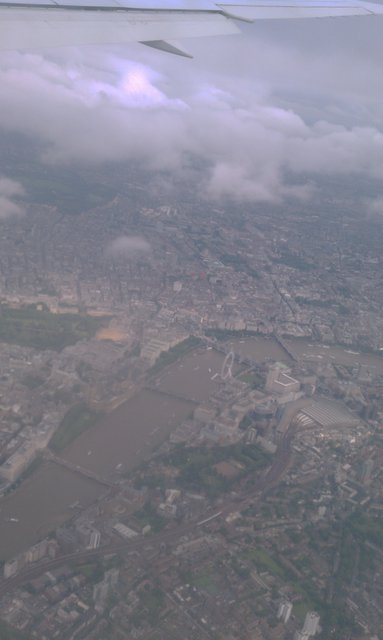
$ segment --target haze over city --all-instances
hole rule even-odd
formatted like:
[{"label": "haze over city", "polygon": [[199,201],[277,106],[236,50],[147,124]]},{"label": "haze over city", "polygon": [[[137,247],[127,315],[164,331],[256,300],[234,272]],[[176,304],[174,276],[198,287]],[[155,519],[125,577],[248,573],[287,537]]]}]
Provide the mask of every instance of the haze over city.
[{"label": "haze over city", "polygon": [[382,547],[383,371],[382,268],[383,214],[383,109],[381,83],[383,17],[242,24],[242,35],[182,41],[194,59],[179,58],[135,44],[0,53],[0,549],[0,637],[8,638],[187,640],[379,640],[383,633]]}]

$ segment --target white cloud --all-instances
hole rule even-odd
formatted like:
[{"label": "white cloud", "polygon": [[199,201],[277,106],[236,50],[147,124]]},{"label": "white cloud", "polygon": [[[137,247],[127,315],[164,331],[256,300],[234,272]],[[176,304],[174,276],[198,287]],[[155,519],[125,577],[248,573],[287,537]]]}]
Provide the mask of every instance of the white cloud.
[{"label": "white cloud", "polygon": [[24,191],[20,184],[8,178],[0,176],[0,219],[12,216],[24,214],[24,208],[20,202],[20,197],[23,195]]},{"label": "white cloud", "polygon": [[[131,160],[153,172],[189,175],[202,196],[240,200],[278,202],[287,197],[309,197],[313,186],[300,184],[302,174],[325,175],[361,174],[373,178],[381,178],[383,171],[383,136],[380,123],[383,116],[380,94],[380,68],[376,53],[383,54],[383,47],[376,22],[367,20],[303,22],[290,26],[285,23],[249,27],[243,38],[209,39],[192,44],[196,58],[194,62],[136,48],[141,62],[128,61],[122,52],[96,49],[68,50],[50,56],[13,54],[3,58],[0,64],[0,108],[2,128],[36,136],[45,143],[45,160],[51,162],[78,161],[86,164],[116,160]],[[195,175],[196,158],[202,160],[203,171]],[[360,46],[356,52],[354,45],[356,33]]]},{"label": "white cloud", "polygon": [[143,237],[137,236],[120,236],[108,244],[106,251],[106,255],[116,258],[127,258],[136,257],[141,254],[150,252],[150,244]]},{"label": "white cloud", "polygon": [[368,213],[374,214],[383,215],[383,195],[375,198],[373,198],[366,200],[364,204]]}]

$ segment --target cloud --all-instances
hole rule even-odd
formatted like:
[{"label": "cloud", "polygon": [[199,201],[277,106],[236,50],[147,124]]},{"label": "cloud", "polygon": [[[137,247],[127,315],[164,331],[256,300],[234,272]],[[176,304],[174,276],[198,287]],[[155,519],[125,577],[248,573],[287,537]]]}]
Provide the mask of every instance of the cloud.
[{"label": "cloud", "polygon": [[120,236],[108,244],[106,251],[106,255],[113,258],[132,258],[149,252],[151,248],[149,242],[142,237],[138,236]]},{"label": "cloud", "polygon": [[365,206],[368,213],[374,214],[383,215],[383,195],[375,198],[372,198],[365,201]]},{"label": "cloud", "polygon": [[306,200],[313,194],[313,188],[311,184],[301,185],[290,185],[285,183],[279,172],[274,166],[260,168],[256,174],[253,172],[246,172],[245,168],[235,164],[229,164],[221,163],[215,165],[209,180],[207,187],[207,194],[214,199],[229,199],[238,202],[260,202],[277,203],[287,198],[291,199]]},{"label": "cloud", "polygon": [[380,34],[381,22],[367,19],[304,22],[254,25],[246,29],[243,38],[202,40],[189,46],[197,57],[191,62],[136,47],[128,48],[138,56],[139,62],[126,59],[126,50],[97,49],[69,50],[49,55],[13,54],[4,57],[0,63],[0,101],[1,125],[5,130],[16,131],[38,138],[44,143],[44,162],[76,162],[89,164],[116,161],[132,161],[157,177],[169,175],[188,179],[202,197],[227,200],[280,203],[287,198],[309,198],[315,191],[314,182],[322,176],[362,175],[374,179],[383,178],[383,110],[380,93],[380,66],[383,50]]},{"label": "cloud", "polygon": [[23,187],[19,183],[5,177],[0,176],[0,219],[24,214],[24,208],[20,202],[20,197],[22,197],[24,193]]}]

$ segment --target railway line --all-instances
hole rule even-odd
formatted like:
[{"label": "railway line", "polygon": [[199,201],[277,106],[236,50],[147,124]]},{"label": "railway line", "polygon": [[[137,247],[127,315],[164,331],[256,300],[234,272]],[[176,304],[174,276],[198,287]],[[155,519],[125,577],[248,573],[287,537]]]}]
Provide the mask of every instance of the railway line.
[{"label": "railway line", "polygon": [[290,460],[290,445],[295,432],[295,428],[288,428],[279,441],[278,448],[271,466],[267,472],[259,481],[256,487],[244,493],[241,497],[231,498],[222,504],[219,511],[212,507],[205,513],[205,517],[201,521],[201,516],[184,524],[177,525],[166,531],[132,540],[90,550],[85,550],[63,555],[53,559],[42,561],[35,565],[28,566],[15,576],[0,580],[0,598],[45,572],[65,564],[76,563],[110,554],[131,551],[142,551],[146,548],[160,547],[162,543],[174,542],[179,538],[190,533],[198,528],[202,528],[219,518],[225,519],[231,512],[241,510],[256,499],[262,499],[279,481],[289,466]]}]

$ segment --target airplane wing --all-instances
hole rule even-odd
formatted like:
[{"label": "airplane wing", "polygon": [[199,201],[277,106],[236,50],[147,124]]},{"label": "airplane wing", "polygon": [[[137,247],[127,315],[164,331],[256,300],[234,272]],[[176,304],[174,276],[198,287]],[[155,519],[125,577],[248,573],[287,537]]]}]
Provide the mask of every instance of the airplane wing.
[{"label": "airplane wing", "polygon": [[122,44],[130,42],[140,42],[165,51],[186,55],[172,40],[183,38],[231,34],[240,32],[238,21],[252,22],[262,19],[311,18],[372,15],[383,14],[383,5],[357,0],[236,0],[216,3],[209,0],[0,0],[0,50],[26,49],[89,44]]}]

